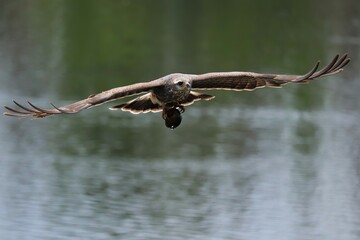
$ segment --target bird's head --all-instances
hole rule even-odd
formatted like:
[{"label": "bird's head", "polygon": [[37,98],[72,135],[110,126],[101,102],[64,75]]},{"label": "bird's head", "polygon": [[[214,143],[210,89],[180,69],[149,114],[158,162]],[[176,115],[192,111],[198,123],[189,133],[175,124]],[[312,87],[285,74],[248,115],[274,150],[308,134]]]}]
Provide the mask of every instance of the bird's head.
[{"label": "bird's head", "polygon": [[181,91],[190,91],[191,87],[191,81],[185,78],[178,78],[180,79],[175,79],[173,83],[174,83],[174,90]]}]

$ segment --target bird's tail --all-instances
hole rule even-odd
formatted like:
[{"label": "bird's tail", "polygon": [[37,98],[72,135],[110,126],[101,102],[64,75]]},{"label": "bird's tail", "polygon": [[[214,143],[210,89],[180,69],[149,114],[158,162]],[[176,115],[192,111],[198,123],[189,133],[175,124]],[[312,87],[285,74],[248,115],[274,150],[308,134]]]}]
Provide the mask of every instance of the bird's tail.
[{"label": "bird's tail", "polygon": [[153,95],[152,97],[152,93],[148,93],[146,94],[141,96],[134,99],[130,101],[110,108],[110,110],[117,110],[128,111],[134,114],[144,113],[151,112],[158,112],[162,111],[162,107],[155,101]]}]

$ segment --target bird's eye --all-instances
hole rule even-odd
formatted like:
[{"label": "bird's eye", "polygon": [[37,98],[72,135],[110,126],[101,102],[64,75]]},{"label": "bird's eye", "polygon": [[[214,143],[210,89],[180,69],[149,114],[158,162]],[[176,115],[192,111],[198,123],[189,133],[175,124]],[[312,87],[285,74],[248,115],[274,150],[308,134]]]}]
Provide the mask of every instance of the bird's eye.
[{"label": "bird's eye", "polygon": [[179,81],[178,83],[177,81],[177,85],[182,86],[184,85],[184,82],[183,81]]}]

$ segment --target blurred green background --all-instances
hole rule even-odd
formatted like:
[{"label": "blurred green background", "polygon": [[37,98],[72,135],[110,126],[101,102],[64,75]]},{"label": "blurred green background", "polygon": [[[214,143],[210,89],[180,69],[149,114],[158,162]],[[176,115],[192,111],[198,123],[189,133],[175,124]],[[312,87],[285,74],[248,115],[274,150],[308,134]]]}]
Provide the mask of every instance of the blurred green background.
[{"label": "blurred green background", "polygon": [[0,0],[0,98],[2,105],[11,105],[11,99],[30,100],[41,107],[48,107],[50,102],[58,106],[82,99],[93,93],[128,84],[152,80],[174,72],[199,74],[220,71],[250,71],[268,73],[304,74],[319,60],[325,65],[336,54],[348,53],[353,60],[341,74],[325,78],[307,85],[286,86],[282,89],[263,89],[252,92],[209,92],[217,97],[210,102],[197,102],[184,112],[182,125],[173,131],[166,128],[160,114],[135,114],[108,111],[109,104],[70,116],[60,116],[38,120],[0,118],[2,154],[0,165],[0,214],[6,217],[0,220],[0,235],[8,239],[122,239],[359,239],[358,225],[360,217],[359,207],[360,113],[359,80],[360,32],[360,4],[358,0],[332,1],[277,1],[149,0]]}]

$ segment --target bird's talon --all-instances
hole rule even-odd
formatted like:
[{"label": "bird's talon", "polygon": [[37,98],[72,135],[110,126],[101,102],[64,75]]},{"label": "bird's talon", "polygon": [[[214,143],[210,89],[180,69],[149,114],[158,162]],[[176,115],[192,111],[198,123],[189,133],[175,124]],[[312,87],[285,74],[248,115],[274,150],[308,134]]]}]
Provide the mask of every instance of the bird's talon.
[{"label": "bird's talon", "polygon": [[181,106],[178,106],[177,109],[179,109],[180,113],[184,113],[185,111],[185,107]]}]

